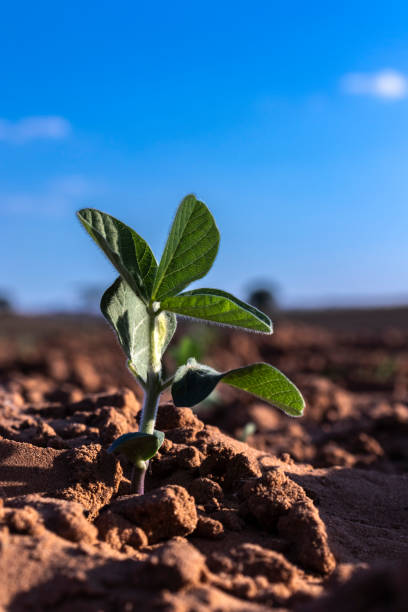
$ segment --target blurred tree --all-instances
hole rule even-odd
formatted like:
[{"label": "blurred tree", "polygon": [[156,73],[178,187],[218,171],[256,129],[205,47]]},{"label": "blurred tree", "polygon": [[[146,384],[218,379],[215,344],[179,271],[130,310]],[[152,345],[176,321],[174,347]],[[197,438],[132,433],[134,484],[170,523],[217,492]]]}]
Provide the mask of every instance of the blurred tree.
[{"label": "blurred tree", "polygon": [[13,313],[14,309],[10,300],[6,295],[2,294],[0,294],[0,314],[8,314]]},{"label": "blurred tree", "polygon": [[252,287],[249,289],[248,302],[268,315],[272,315],[279,310],[277,295],[278,290],[275,284],[268,282],[260,282],[256,283],[253,283]]},{"label": "blurred tree", "polygon": [[79,287],[80,309],[81,311],[90,314],[100,314],[100,296],[103,294],[104,288],[99,285],[91,285],[87,286]]}]

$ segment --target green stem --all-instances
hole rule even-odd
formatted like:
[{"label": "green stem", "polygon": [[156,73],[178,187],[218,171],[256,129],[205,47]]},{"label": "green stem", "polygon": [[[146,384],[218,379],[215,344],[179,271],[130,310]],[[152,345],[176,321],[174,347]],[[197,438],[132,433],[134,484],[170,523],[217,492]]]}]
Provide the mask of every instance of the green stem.
[{"label": "green stem", "polygon": [[[145,387],[144,399],[139,427],[139,431],[144,433],[153,434],[155,426],[160,397],[162,391],[161,370],[161,355],[157,350],[155,322],[155,314],[152,310],[150,313],[150,338],[149,365]],[[140,494],[144,494],[144,484],[145,476],[148,465],[148,461],[144,462],[142,461],[132,469],[131,491]]]},{"label": "green stem", "polygon": [[141,418],[139,427],[139,431],[144,433],[153,434],[155,427],[158,406],[161,393],[160,378],[156,378],[150,381],[148,376],[147,386],[145,392]]}]

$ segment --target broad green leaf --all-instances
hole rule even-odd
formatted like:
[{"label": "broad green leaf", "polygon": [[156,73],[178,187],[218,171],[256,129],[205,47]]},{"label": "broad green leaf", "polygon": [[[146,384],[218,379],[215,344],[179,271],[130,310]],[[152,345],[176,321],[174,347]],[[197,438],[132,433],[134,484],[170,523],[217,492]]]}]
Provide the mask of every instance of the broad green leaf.
[{"label": "broad green leaf", "polygon": [[157,267],[157,263],[148,243],[132,229],[120,221],[109,215],[94,209],[87,208],[78,211],[77,215],[80,221],[90,235],[104,252],[120,274],[138,296],[147,301],[150,299],[152,289]]},{"label": "broad green leaf", "polygon": [[161,303],[162,309],[183,315],[226,325],[233,326],[264,333],[272,334],[272,323],[266,315],[254,307],[221,290],[204,288],[185,292],[177,296],[165,298]]},{"label": "broad green leaf", "polygon": [[[146,304],[138,297],[124,280],[119,277],[105,292],[101,300],[101,311],[116,332],[120,343],[131,365],[136,371],[139,377],[146,383],[149,360],[150,337],[149,320],[149,315]],[[173,313],[162,312],[156,319],[156,339],[160,356],[163,354],[176,329],[176,317]]]},{"label": "broad green leaf", "polygon": [[302,416],[305,404],[304,399],[295,385],[277,369],[267,363],[258,363],[221,373],[207,366],[197,363],[194,359],[190,359],[187,364],[177,370],[172,388],[173,400],[176,406],[193,406],[202,401],[208,396],[220,381],[248,392],[280,409],[290,416]]},{"label": "broad green leaf", "polygon": [[146,461],[152,458],[157,453],[163,442],[165,436],[163,432],[156,430],[155,429],[153,434],[138,432],[129,433],[122,435],[113,442],[108,449],[108,453],[121,453],[127,457],[131,462],[135,464],[140,461]]},{"label": "broad green leaf", "polygon": [[188,195],[182,201],[178,209],[156,274],[152,295],[152,300],[161,301],[168,296],[175,295],[192,282],[206,275],[212,265],[218,250],[220,236],[214,220],[210,212],[204,203],[197,200],[194,195]]},{"label": "broad green leaf", "polygon": [[223,382],[227,383],[232,386],[246,391],[275,406],[291,416],[297,417],[302,415],[305,405],[304,399],[296,386],[282,373],[277,369],[270,365],[265,363],[257,363],[230,371],[223,377]]}]

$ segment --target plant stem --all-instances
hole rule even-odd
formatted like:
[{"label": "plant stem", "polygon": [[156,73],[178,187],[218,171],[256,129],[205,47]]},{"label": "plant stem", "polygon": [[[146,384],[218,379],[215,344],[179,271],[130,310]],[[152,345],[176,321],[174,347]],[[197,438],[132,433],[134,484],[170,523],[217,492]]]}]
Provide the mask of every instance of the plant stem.
[{"label": "plant stem", "polygon": [[144,433],[153,434],[157,415],[157,411],[161,393],[160,380],[157,376],[154,380],[150,380],[148,375],[147,387],[145,391],[141,418],[139,427],[139,431]]},{"label": "plant stem", "polygon": [[[160,397],[162,392],[161,369],[161,355],[157,348],[156,333],[156,318],[155,314],[152,310],[150,313],[150,336],[149,365],[145,387],[144,399],[139,427],[139,431],[144,433],[153,434],[155,426]],[[132,471],[131,484],[131,493],[144,494],[144,481],[148,465],[148,461],[140,461],[138,465],[135,465]]]},{"label": "plant stem", "polygon": [[131,494],[135,494],[142,495],[144,494],[144,479],[146,471],[146,464],[142,461],[140,465],[134,465],[132,469],[131,478]]}]

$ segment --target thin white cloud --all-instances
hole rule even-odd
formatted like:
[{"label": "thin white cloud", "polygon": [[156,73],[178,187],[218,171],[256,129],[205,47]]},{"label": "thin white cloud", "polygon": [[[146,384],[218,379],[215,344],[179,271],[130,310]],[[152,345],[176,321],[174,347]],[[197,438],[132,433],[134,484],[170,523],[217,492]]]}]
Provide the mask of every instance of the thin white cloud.
[{"label": "thin white cloud", "polygon": [[42,189],[30,191],[25,191],[10,193],[0,193],[0,212],[17,215],[32,214],[59,216],[67,213],[88,204],[87,200],[96,193],[95,186],[81,175],[73,175],[59,178],[55,180],[48,182]]},{"label": "thin white cloud", "polygon": [[351,73],[344,76],[341,81],[341,88],[344,93],[355,95],[366,95],[379,98],[391,100],[400,100],[408,97],[408,78],[401,72],[391,69],[387,69],[372,73]]},{"label": "thin white cloud", "polygon": [[20,119],[16,121],[12,121],[0,118],[0,141],[16,144],[22,144],[36,140],[58,140],[66,138],[71,133],[71,125],[65,118],[57,116],[35,116]]}]

